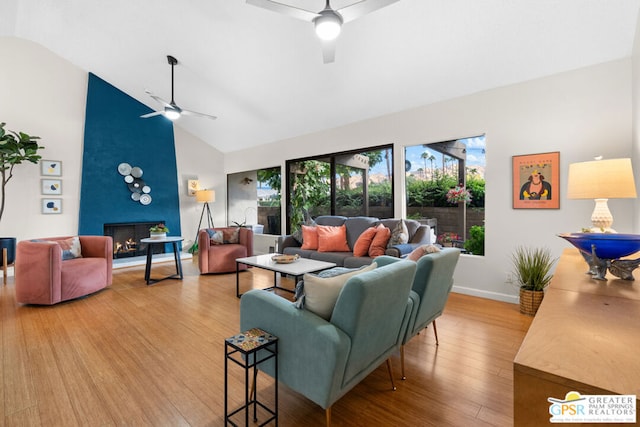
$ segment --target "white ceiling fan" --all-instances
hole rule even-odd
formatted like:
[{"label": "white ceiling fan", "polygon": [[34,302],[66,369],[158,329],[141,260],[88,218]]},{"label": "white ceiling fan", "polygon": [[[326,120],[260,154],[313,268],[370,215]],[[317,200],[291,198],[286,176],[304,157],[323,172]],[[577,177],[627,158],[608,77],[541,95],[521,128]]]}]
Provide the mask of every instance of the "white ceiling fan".
[{"label": "white ceiling fan", "polygon": [[335,56],[336,39],[340,33],[342,25],[371,12],[389,5],[400,0],[362,0],[339,9],[333,9],[330,5],[330,0],[326,0],[325,8],[319,12],[315,12],[270,0],[246,0],[246,3],[313,23],[318,37],[322,40],[323,52],[323,60],[325,64],[334,62]]},{"label": "white ceiling fan", "polygon": [[163,115],[167,118],[173,121],[181,117],[181,115],[204,117],[214,120],[218,117],[210,115],[192,111],[180,108],[174,101],[174,66],[178,64],[178,60],[174,57],[169,55],[167,56],[168,62],[171,66],[171,102],[168,102],[158,96],[153,94],[149,90],[145,90],[146,93],[159,103],[164,106],[163,110],[142,115],[141,118],[148,118],[160,115]]}]

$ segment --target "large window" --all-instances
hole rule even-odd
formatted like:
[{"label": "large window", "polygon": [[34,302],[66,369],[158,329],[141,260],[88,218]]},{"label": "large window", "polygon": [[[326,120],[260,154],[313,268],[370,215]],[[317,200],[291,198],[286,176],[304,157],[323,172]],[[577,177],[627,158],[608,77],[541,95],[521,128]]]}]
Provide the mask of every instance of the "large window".
[{"label": "large window", "polygon": [[286,162],[287,176],[287,214],[287,229],[289,233],[295,230],[309,218],[313,218],[319,215],[372,216],[383,218],[393,217],[393,200],[392,145],[346,152],[329,154],[310,158],[290,160]]},{"label": "large window", "polygon": [[[448,246],[458,246],[466,249],[473,254],[484,255],[484,206],[485,182],[484,178],[485,166],[485,136],[479,136],[461,139],[406,147],[405,154],[407,217],[417,219],[437,219],[436,232],[439,243]],[[468,196],[465,202],[464,195],[468,192]]]},{"label": "large window", "polygon": [[281,170],[280,166],[262,169],[247,171],[227,175],[227,192],[228,196],[227,213],[229,220],[229,225],[262,225],[261,232],[265,234],[272,234],[277,235],[281,234],[280,218]]}]

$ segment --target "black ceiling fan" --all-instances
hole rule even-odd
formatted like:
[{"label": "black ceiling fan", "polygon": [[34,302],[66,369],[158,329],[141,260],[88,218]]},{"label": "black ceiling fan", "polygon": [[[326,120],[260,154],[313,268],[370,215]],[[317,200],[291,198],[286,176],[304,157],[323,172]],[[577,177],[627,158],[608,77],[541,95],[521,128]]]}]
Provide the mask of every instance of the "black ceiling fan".
[{"label": "black ceiling fan", "polygon": [[146,89],[145,92],[165,108],[161,111],[157,111],[139,116],[142,118],[148,118],[160,115],[163,115],[172,121],[181,117],[181,115],[204,117],[214,120],[218,117],[180,108],[174,101],[174,66],[178,64],[178,60],[174,57],[169,55],[167,56],[168,62],[171,66],[171,102],[168,102]]},{"label": "black ceiling fan", "polygon": [[341,30],[342,25],[366,14],[399,1],[400,0],[361,0],[339,9],[333,9],[330,4],[330,0],[326,0],[325,8],[319,12],[315,12],[299,8],[270,0],[246,0],[246,3],[276,12],[288,15],[292,17],[313,23],[318,37],[322,40],[323,52],[323,63],[330,63],[335,61],[335,49],[336,45],[335,41]]}]

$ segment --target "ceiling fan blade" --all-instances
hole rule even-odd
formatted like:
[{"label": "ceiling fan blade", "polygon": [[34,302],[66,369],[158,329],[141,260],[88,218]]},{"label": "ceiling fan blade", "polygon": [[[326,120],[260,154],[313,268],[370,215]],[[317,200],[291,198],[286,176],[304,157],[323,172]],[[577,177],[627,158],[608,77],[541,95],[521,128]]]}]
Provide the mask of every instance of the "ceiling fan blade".
[{"label": "ceiling fan blade", "polygon": [[157,111],[155,112],[154,112],[146,114],[139,116],[142,118],[148,118],[153,117],[158,115],[162,115],[165,114],[161,111]]},{"label": "ceiling fan blade", "polygon": [[182,111],[181,109],[181,114],[186,115],[202,117],[212,119],[210,120],[214,120],[218,118],[215,116],[206,114],[183,109]]},{"label": "ceiling fan blade", "polygon": [[336,41],[335,39],[330,41],[323,41],[322,44],[323,59],[323,63],[327,64],[328,63],[333,63],[335,60]]},{"label": "ceiling fan blade", "polygon": [[269,0],[246,0],[246,3],[269,10],[279,13],[287,15],[294,18],[303,20],[308,22],[312,22],[314,18],[318,17],[320,15],[314,12],[292,6],[284,4]]},{"label": "ceiling fan blade", "polygon": [[387,6],[400,0],[363,0],[358,2],[337,10],[343,18],[344,24],[376,10]]},{"label": "ceiling fan blade", "polygon": [[160,97],[154,94],[148,90],[145,90],[146,93],[155,100],[162,105],[166,107],[168,106],[171,107],[171,104]]}]

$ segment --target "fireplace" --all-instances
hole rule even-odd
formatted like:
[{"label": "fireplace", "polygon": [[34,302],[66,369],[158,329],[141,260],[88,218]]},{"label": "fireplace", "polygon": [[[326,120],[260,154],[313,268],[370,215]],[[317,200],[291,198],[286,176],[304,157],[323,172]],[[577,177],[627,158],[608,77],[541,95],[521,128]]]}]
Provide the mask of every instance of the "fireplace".
[{"label": "fireplace", "polygon": [[[164,223],[164,221],[156,221],[152,222],[118,223],[104,224],[104,235],[113,237],[113,259],[127,258],[141,256],[145,256],[147,252],[147,245],[140,243],[141,239],[149,237],[149,228],[160,223]],[[164,253],[164,245],[153,245],[153,254]]]}]

